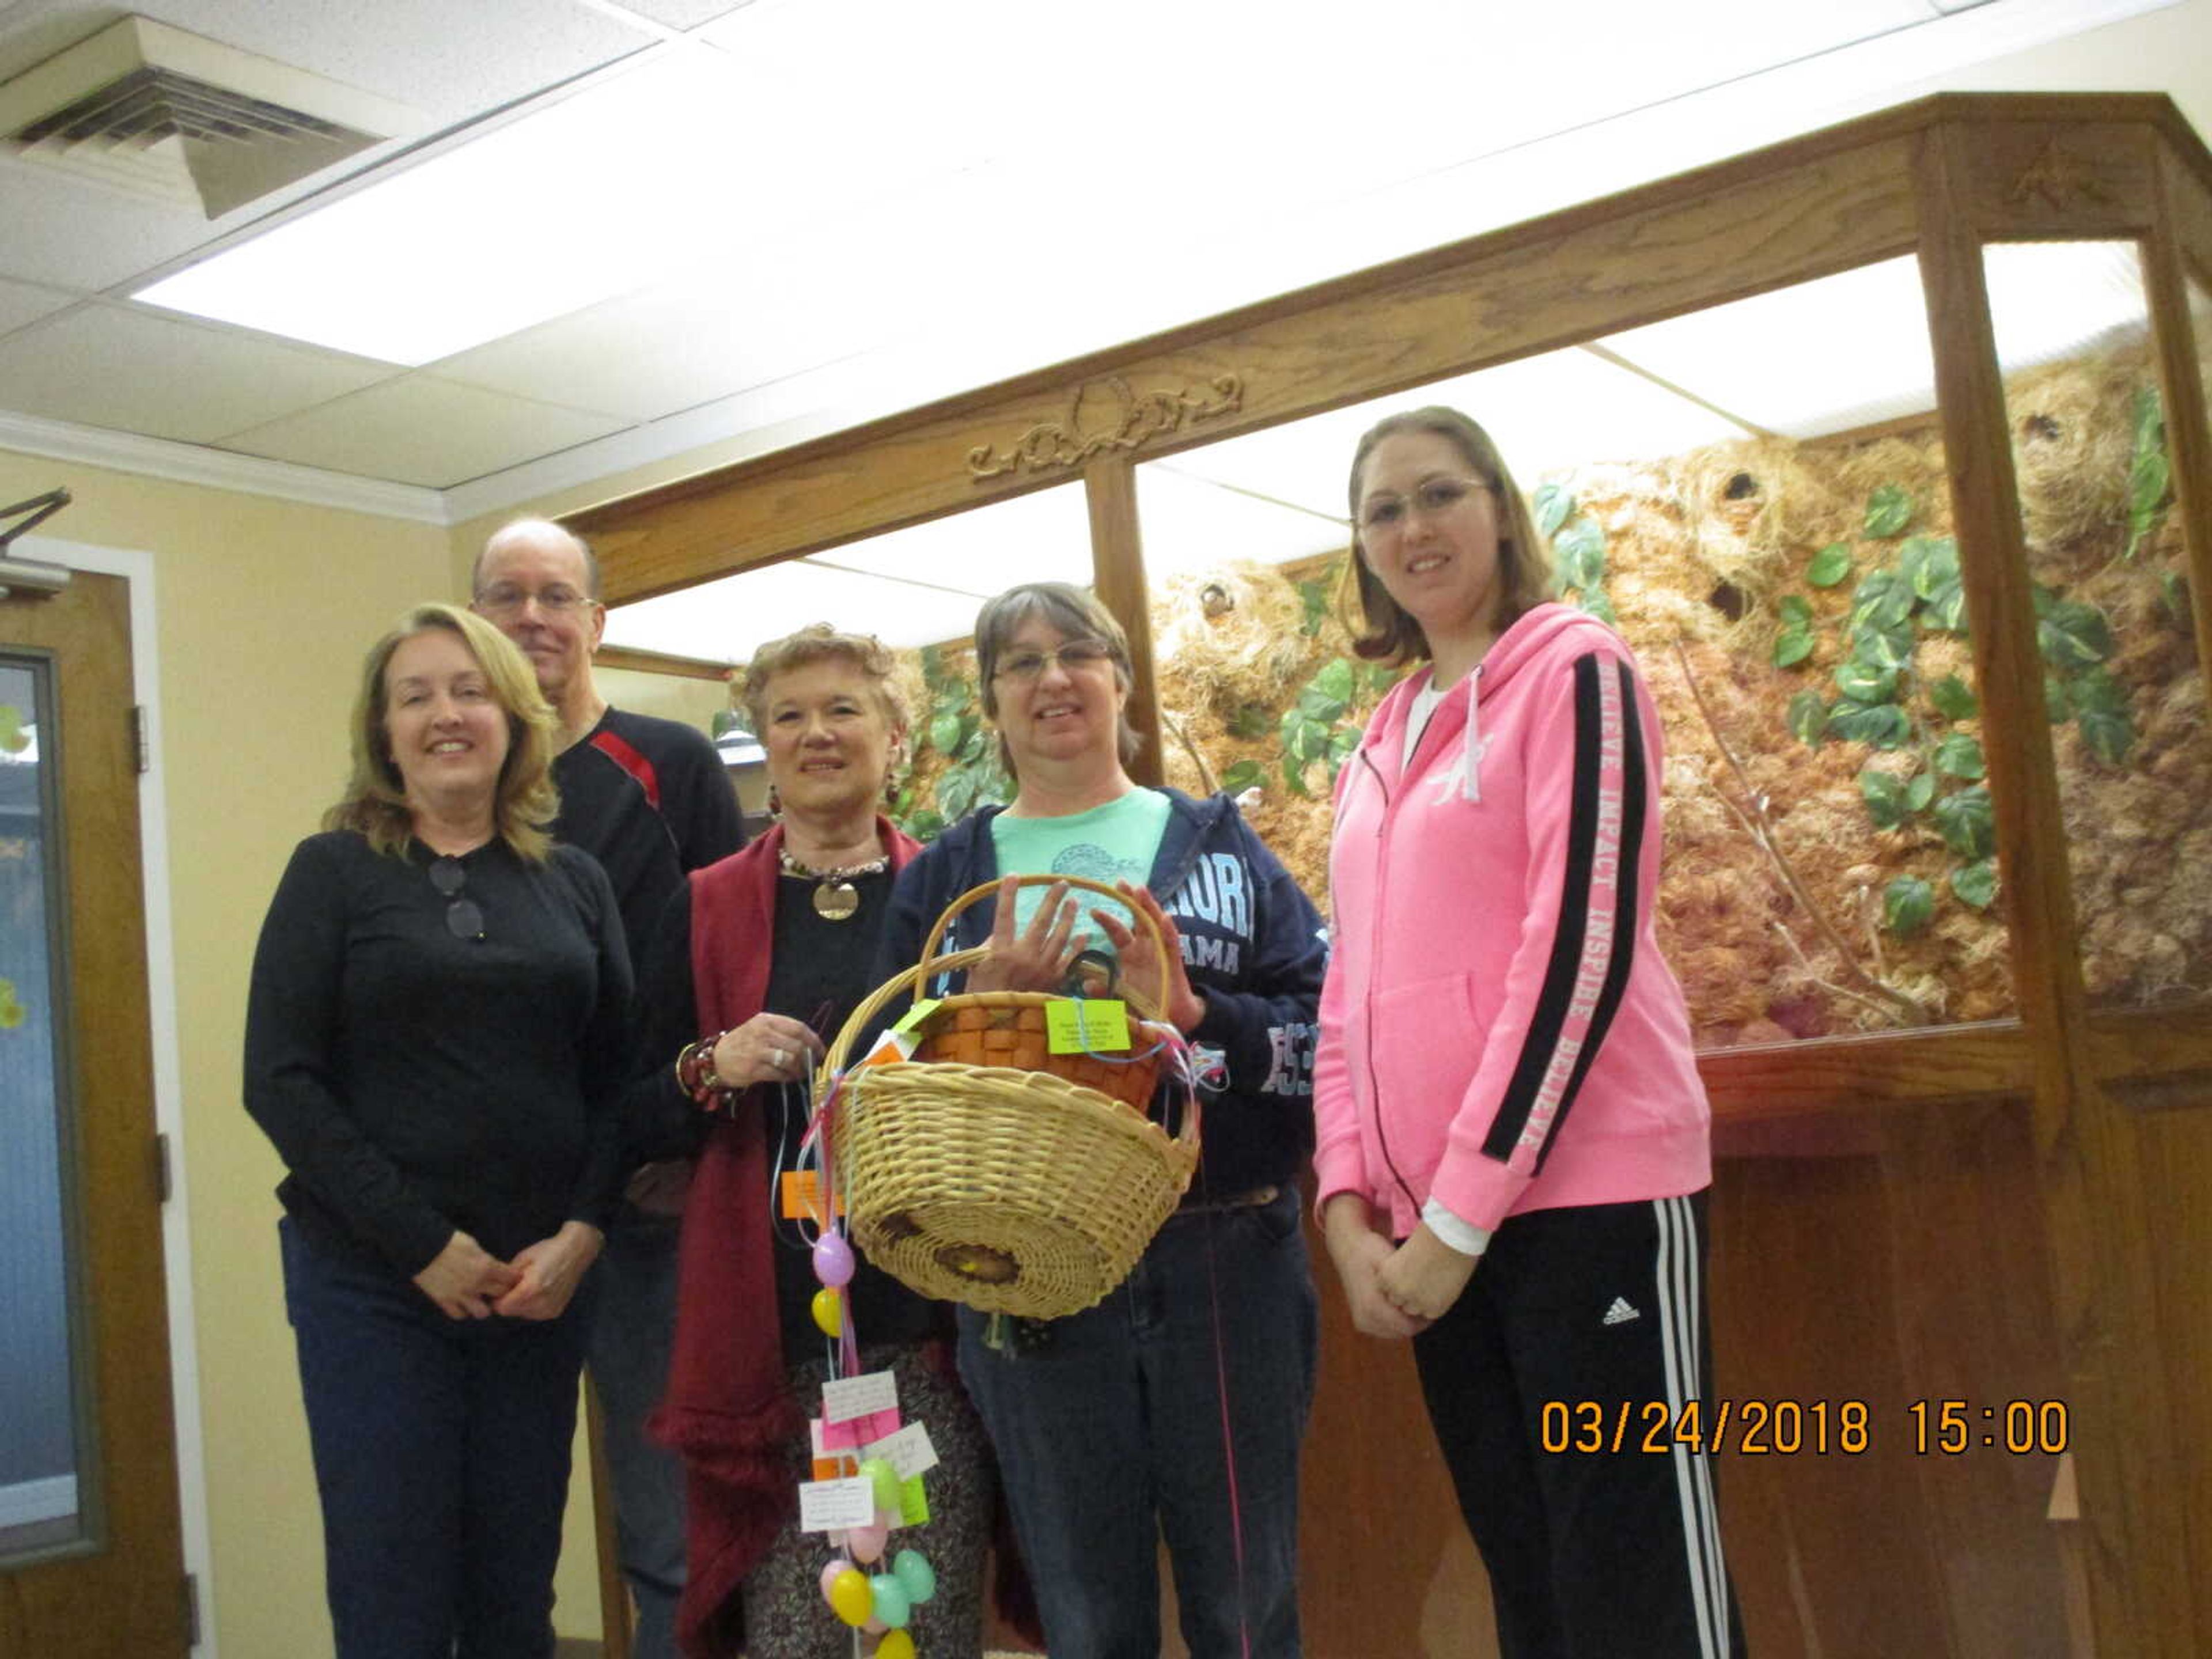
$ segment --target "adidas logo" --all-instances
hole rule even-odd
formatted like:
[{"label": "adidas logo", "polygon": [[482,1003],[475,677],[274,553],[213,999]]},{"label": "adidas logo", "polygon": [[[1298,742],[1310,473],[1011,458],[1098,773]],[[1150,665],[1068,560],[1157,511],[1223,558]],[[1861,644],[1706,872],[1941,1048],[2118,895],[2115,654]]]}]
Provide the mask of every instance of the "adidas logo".
[{"label": "adidas logo", "polygon": [[1641,1317],[1640,1312],[1623,1297],[1616,1297],[1602,1318],[1603,1325],[1611,1326],[1634,1321]]}]

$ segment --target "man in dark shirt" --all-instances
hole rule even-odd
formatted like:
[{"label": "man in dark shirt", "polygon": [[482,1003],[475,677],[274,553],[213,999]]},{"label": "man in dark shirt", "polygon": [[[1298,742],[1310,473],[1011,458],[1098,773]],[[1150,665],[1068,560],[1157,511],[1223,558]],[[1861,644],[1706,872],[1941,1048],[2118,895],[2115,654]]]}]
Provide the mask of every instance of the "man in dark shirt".
[{"label": "man in dark shirt", "polygon": [[[471,573],[472,605],[522,649],[561,720],[562,748],[552,768],[562,799],[556,837],[587,850],[605,866],[617,899],[634,961],[644,959],[651,928],[689,872],[735,852],[743,840],[737,798],[710,741],[692,726],[611,708],[596,687],[592,659],[605,625],[597,561],[582,540],[550,520],[525,519],[506,526],[489,538]],[[685,1529],[682,1462],[644,1437],[644,1421],[663,1395],[674,1319],[678,1234],[689,1164],[654,1164],[636,1171],[606,1237],[590,1306],[588,1367],[602,1406],[623,1569],[639,1607],[635,1659],[676,1659],[672,1620],[684,1581]]]}]

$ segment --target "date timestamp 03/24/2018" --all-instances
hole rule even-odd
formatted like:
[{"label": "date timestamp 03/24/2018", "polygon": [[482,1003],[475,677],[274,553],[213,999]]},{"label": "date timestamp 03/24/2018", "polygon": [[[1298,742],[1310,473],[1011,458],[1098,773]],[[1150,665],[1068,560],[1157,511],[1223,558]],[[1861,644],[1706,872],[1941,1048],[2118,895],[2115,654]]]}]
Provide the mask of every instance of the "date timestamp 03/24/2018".
[{"label": "date timestamp 03/24/2018", "polygon": [[1662,1401],[1544,1401],[1540,1408],[1540,1447],[1546,1454],[1720,1453],[1732,1449],[1741,1455],[1863,1455],[1880,1444],[1901,1445],[1918,1455],[1954,1456],[1979,1449],[2019,1455],[2061,1454],[2069,1449],[2069,1411],[2065,1401],[2011,1400],[1984,1404],[1965,1399],[1923,1399],[1909,1401],[1896,1419],[1884,1424],[1872,1404],[1862,1399],[1689,1400],[1679,1405]]}]

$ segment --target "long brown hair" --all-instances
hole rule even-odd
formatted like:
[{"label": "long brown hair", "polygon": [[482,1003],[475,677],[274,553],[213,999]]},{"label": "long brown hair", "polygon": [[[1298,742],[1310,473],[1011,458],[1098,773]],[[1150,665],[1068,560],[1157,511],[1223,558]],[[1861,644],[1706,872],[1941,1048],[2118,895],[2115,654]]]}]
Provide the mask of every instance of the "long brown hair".
[{"label": "long brown hair", "polygon": [[344,794],[324,816],[323,828],[362,833],[376,851],[402,857],[413,832],[413,815],[390,744],[386,678],[392,658],[404,641],[436,628],[456,634],[483,671],[495,702],[506,716],[509,741],[493,805],[495,831],[523,859],[543,863],[552,842],[549,830],[560,805],[549,768],[556,750],[556,717],[539,690],[533,672],[518,648],[492,625],[469,611],[441,603],[415,606],[371,648],[366,659],[351,722],[352,771]]},{"label": "long brown hair", "polygon": [[1445,406],[1430,406],[1391,415],[1372,427],[1358,442],[1350,470],[1347,495],[1355,539],[1337,598],[1358,655],[1395,666],[1433,655],[1419,623],[1396,604],[1367,564],[1357,532],[1363,471],[1374,447],[1388,436],[1431,433],[1450,441],[1478,478],[1492,489],[1499,517],[1498,600],[1492,623],[1500,631],[1556,592],[1548,544],[1536,530],[1533,516],[1494,442],[1480,425],[1462,412]]}]

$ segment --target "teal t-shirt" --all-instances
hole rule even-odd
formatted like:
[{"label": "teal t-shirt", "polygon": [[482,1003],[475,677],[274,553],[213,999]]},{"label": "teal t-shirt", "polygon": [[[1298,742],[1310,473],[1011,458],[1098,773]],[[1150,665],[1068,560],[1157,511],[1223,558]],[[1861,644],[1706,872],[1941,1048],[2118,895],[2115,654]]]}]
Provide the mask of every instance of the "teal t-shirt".
[{"label": "teal t-shirt", "polygon": [[[1077,875],[1110,885],[1122,879],[1143,886],[1154,864],[1171,808],[1167,795],[1141,786],[1104,805],[1080,813],[1054,817],[1018,817],[1002,811],[990,823],[1000,874]],[[1111,946],[1088,918],[1093,908],[1116,912],[1125,926],[1137,927],[1125,905],[1081,890],[1077,892],[1083,915],[1078,933],[1085,945],[1112,954]],[[1048,890],[1038,885],[1018,892],[1016,914],[1017,927],[1027,927]]]}]

